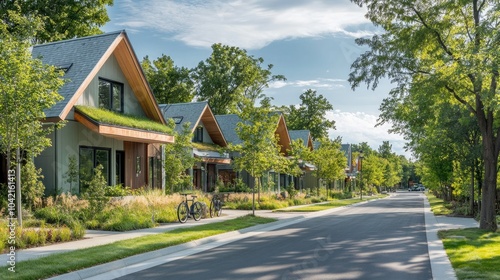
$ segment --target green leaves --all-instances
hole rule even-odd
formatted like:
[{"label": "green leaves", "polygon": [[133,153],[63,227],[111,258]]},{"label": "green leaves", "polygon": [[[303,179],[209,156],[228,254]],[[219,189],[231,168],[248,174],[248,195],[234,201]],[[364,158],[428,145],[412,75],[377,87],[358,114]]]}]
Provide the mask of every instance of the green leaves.
[{"label": "green leaves", "polygon": [[2,1],[5,3],[0,4],[0,18],[4,19],[8,18],[9,11],[15,11],[27,18],[32,22],[36,19],[36,34],[27,34],[27,30],[17,23],[9,20],[10,24],[10,31],[14,34],[20,35],[23,39],[30,38],[35,43],[43,43],[103,33],[99,28],[109,21],[106,7],[113,4],[113,0],[95,0],[77,1],[55,0],[39,0],[37,1]]},{"label": "green leaves", "polygon": [[200,62],[193,72],[192,77],[196,83],[197,89],[196,97],[200,100],[207,100],[212,110],[215,115],[235,113],[239,113],[248,101],[253,104],[258,100],[264,97],[262,91],[271,81],[280,80],[285,80],[284,76],[271,74],[272,65],[268,65],[267,68],[262,68],[263,58],[255,58],[247,54],[246,50],[234,47],[218,44],[212,45],[212,55],[204,61]]},{"label": "green leaves", "polygon": [[287,125],[290,130],[309,130],[313,139],[318,139],[328,137],[328,129],[335,129],[335,122],[326,119],[325,116],[328,111],[333,110],[333,107],[326,98],[321,95],[317,95],[316,91],[310,89],[300,95],[301,102],[300,106],[290,105],[287,114]]},{"label": "green leaves", "polygon": [[29,44],[24,41],[19,41],[7,32],[6,25],[0,24],[0,75],[0,145],[3,152],[8,153],[18,148],[28,151],[32,156],[36,156],[46,147],[50,145],[50,141],[46,137],[47,131],[43,129],[41,121],[45,118],[44,110],[53,106],[62,98],[57,92],[63,83],[61,71],[52,66],[44,65],[40,60],[32,58],[29,49]]},{"label": "green leaves", "polygon": [[190,78],[191,69],[183,67],[176,67],[173,60],[169,56],[163,55],[152,62],[149,59],[147,55],[141,63],[142,67],[153,92],[156,99],[159,104],[169,104],[189,102],[192,101],[195,92],[194,83]]}]

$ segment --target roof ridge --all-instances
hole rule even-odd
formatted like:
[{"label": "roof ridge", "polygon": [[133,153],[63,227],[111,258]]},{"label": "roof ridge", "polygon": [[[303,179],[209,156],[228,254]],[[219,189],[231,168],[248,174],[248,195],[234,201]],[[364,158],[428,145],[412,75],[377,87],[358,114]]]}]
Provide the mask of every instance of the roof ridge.
[{"label": "roof ridge", "polygon": [[118,30],[120,31],[107,32],[100,34],[93,35],[89,36],[80,37],[69,39],[51,42],[40,44],[35,45],[32,47],[38,47],[52,45],[70,42],[87,39],[99,37],[108,36],[117,34],[126,33],[126,31],[124,30]]}]

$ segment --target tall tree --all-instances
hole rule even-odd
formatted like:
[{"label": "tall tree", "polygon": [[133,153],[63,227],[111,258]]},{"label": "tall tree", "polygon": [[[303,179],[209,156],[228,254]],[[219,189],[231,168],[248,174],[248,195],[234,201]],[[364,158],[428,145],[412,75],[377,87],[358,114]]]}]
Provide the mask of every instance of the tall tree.
[{"label": "tall tree", "polygon": [[[29,18],[37,17],[41,19],[41,28],[31,38],[35,44],[74,38],[103,33],[99,28],[110,20],[107,13],[107,6],[113,5],[113,0],[94,0],[78,1],[56,0],[40,0],[34,1],[12,0],[0,1],[0,18],[8,22],[8,11],[13,10],[18,11],[22,15]],[[22,29],[16,28],[15,23],[10,26],[11,31],[14,29],[25,32]]]},{"label": "tall tree", "polygon": [[[278,115],[271,112],[271,106],[265,98],[260,107],[255,107],[253,103],[247,101],[247,106],[244,107],[240,115],[242,121],[237,124],[236,133],[243,143],[236,145],[230,145],[230,149],[235,152],[239,153],[239,156],[234,159],[235,170],[241,171],[245,170],[254,178],[255,186],[257,186],[260,194],[260,178],[268,171],[272,169],[278,170],[283,169],[288,166],[287,159],[280,153],[281,147],[278,143],[278,139],[275,133],[278,122]],[[253,200],[252,209],[254,214],[255,206],[255,189],[253,192]]]},{"label": "tall tree", "polygon": [[189,127],[189,123],[185,123],[181,132],[177,132],[174,128],[175,124],[173,120],[169,118],[167,125],[172,128],[174,138],[176,143],[164,145],[165,153],[164,165],[165,175],[165,182],[168,189],[164,190],[168,193],[173,193],[177,191],[183,191],[187,187],[191,186],[192,180],[190,174],[186,173],[186,170],[192,168],[197,159],[192,155],[192,139],[193,135]]},{"label": "tall tree", "polygon": [[191,102],[194,96],[194,83],[190,78],[190,69],[183,67],[176,67],[173,60],[170,57],[163,54],[162,56],[152,62],[150,60],[148,56],[144,57],[141,63],[142,67],[156,99],[159,104],[167,104]]},{"label": "tall tree", "polygon": [[254,103],[263,97],[262,90],[268,87],[269,83],[273,81],[286,79],[281,75],[272,75],[271,70],[274,65],[270,64],[265,68],[263,68],[263,58],[255,58],[247,54],[246,50],[220,44],[214,44],[212,47],[212,53],[210,57],[204,61],[200,62],[194,71],[192,76],[196,84],[197,90],[196,95],[199,100],[207,100],[214,114],[219,114],[238,113],[245,106],[246,100]]},{"label": "tall tree", "polygon": [[316,90],[309,89],[300,95],[301,103],[299,106],[291,105],[287,111],[287,125],[290,130],[309,130],[313,139],[328,138],[328,129],[335,129],[335,122],[326,119],[325,116],[328,111],[333,110],[333,107],[326,98],[325,98],[320,93],[318,96]]},{"label": "tall tree", "polygon": [[[20,150],[24,150],[29,157],[37,156],[42,150],[50,145],[50,139],[46,137],[47,133],[41,122],[45,117],[44,110],[51,107],[62,98],[57,92],[63,83],[62,77],[62,71],[58,71],[55,67],[43,64],[40,59],[33,59],[29,49],[30,45],[26,40],[20,41],[8,31],[8,25],[0,21],[0,99],[0,151],[7,155],[8,162],[7,166],[10,170],[10,162],[16,162],[18,166],[17,170],[16,191],[19,224],[23,224],[20,209],[20,165],[21,157]],[[24,26],[29,30],[33,30],[31,20],[11,12],[8,20],[19,26]]]},{"label": "tall tree", "polygon": [[341,150],[341,143],[340,139],[332,140],[328,138],[322,138],[318,140],[319,146],[311,152],[310,159],[315,166],[315,171],[314,169],[313,174],[318,180],[318,192],[320,186],[319,184],[320,180],[324,180],[328,182],[332,182],[338,179],[343,179],[345,176],[345,169],[347,165],[347,159],[344,154]]},{"label": "tall tree", "polygon": [[380,79],[388,76],[398,87],[391,91],[390,98],[396,102],[401,101],[402,97],[418,93],[431,99],[437,95],[447,102],[461,104],[463,110],[468,110],[477,120],[481,134],[485,169],[484,183],[482,187],[482,204],[480,222],[480,228],[493,231],[497,229],[495,207],[496,197],[498,156],[500,151],[500,127],[497,95],[499,74],[498,67],[500,58],[498,50],[500,35],[498,16],[500,4],[496,1],[409,1],[390,0],[386,1],[352,0],[356,4],[367,7],[367,18],[385,31],[370,38],[358,39],[357,43],[371,48],[353,63],[349,81],[354,89],[363,81],[373,88],[377,86]]}]

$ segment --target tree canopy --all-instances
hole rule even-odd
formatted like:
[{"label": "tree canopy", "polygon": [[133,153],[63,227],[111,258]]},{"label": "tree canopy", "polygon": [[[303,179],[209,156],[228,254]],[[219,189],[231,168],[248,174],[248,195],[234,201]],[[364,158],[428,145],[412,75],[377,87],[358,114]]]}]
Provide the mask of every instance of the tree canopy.
[{"label": "tree canopy", "polygon": [[[37,31],[31,38],[34,44],[49,42],[103,33],[99,28],[109,21],[106,7],[113,5],[113,0],[90,0],[82,1],[48,0],[27,1],[17,0],[8,0],[0,2],[0,18],[5,22],[9,22],[8,10],[15,11],[27,18],[33,19],[36,18],[40,19],[40,25],[37,29]],[[23,32],[26,31],[16,27],[16,24],[11,22],[9,26],[10,31]]]},{"label": "tree canopy", "polygon": [[291,105],[286,109],[287,125],[290,130],[309,130],[313,139],[319,139],[328,137],[328,129],[335,129],[335,122],[326,119],[325,116],[328,111],[333,110],[333,106],[329,102],[323,95],[319,94],[318,96],[315,90],[309,89],[300,95],[301,103],[299,106]]},{"label": "tree canopy", "polygon": [[204,61],[200,62],[193,72],[192,78],[194,79],[196,86],[196,97],[200,100],[207,100],[214,114],[222,114],[237,113],[241,111],[247,100],[254,103],[263,97],[262,90],[267,87],[271,81],[280,80],[285,80],[284,76],[280,75],[272,75],[271,71],[273,64],[268,65],[266,69],[262,67],[264,61],[263,58],[255,58],[247,54],[246,50],[220,44],[213,44],[211,56]]},{"label": "tree canopy", "polygon": [[[386,1],[352,0],[356,4],[367,7],[367,16],[374,24],[383,29],[383,32],[368,38],[357,39],[357,43],[369,47],[369,51],[361,55],[353,64],[349,80],[354,89],[364,82],[374,89],[382,78],[387,77],[396,85],[385,102],[401,104],[409,108],[417,95],[430,104],[438,98],[445,103],[456,104],[473,115],[478,124],[482,142],[482,152],[485,168],[480,225],[482,229],[496,230],[495,200],[498,173],[497,168],[500,143],[499,101],[497,96],[499,71],[498,66],[500,57],[498,50],[500,35],[498,16],[500,5],[497,1],[408,1],[390,0]],[[402,121],[390,115],[383,115],[382,121]]]},{"label": "tree canopy", "polygon": [[141,65],[155,97],[159,104],[169,104],[191,102],[194,96],[194,84],[190,77],[190,71],[188,68],[175,66],[173,61],[170,57],[163,54],[162,56],[151,62],[148,56],[144,57],[141,63]]}]

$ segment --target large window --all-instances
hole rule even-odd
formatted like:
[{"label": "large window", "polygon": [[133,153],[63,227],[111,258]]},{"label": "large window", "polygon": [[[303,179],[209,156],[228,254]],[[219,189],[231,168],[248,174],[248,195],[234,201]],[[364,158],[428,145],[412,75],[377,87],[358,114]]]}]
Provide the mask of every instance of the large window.
[{"label": "large window", "polygon": [[123,113],[123,84],[121,83],[115,82],[108,80],[103,79],[99,78],[99,107],[113,111]]},{"label": "large window", "polygon": [[110,172],[111,162],[110,158],[111,150],[106,148],[102,148],[90,147],[81,146],[79,150],[79,164],[80,186],[80,192],[83,191],[82,187],[84,188],[88,186],[87,182],[91,180],[94,174],[94,168],[98,166],[99,164],[103,166],[102,173],[107,182],[110,186]]}]

